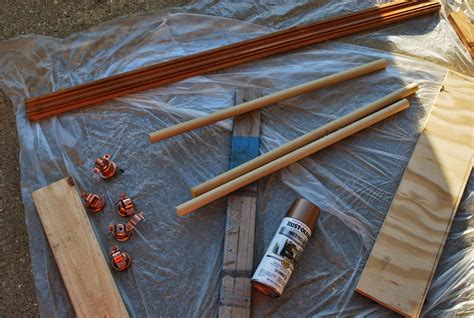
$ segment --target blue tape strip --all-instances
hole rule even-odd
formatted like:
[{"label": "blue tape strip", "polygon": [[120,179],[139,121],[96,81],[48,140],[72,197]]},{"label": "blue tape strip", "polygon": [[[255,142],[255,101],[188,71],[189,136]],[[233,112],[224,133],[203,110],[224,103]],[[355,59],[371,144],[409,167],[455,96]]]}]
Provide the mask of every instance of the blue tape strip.
[{"label": "blue tape strip", "polygon": [[258,156],[259,154],[259,143],[260,137],[232,137],[230,162],[229,169],[231,169],[240,165]]}]

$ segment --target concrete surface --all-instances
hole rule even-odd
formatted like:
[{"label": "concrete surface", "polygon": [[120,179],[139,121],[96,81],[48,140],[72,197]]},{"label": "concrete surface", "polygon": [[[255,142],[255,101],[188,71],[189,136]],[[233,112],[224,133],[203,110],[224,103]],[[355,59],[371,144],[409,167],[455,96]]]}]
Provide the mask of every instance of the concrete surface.
[{"label": "concrete surface", "polygon": [[[0,317],[34,317],[39,316],[31,267],[27,235],[20,189],[20,174],[18,157],[19,147],[14,114],[11,103],[0,90],[0,109],[5,110],[0,112],[1,151],[2,155],[0,167],[0,228],[2,234],[0,240],[1,251],[0,262],[0,272],[2,276],[0,299]],[[191,1],[185,0],[162,0],[158,1],[130,0],[126,1],[122,0],[65,1],[55,0],[36,1],[32,0],[1,0],[0,5],[0,40],[10,39],[22,34],[36,34],[57,37],[64,37],[71,33],[83,30],[116,17],[129,15],[142,12],[152,12],[167,7],[172,7],[184,5]]]}]

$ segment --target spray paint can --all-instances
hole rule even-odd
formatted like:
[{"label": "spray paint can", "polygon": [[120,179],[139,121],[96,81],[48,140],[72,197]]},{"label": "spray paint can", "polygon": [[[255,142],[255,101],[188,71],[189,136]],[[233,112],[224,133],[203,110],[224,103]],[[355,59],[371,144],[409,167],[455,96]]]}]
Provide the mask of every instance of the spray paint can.
[{"label": "spray paint can", "polygon": [[258,290],[264,294],[273,297],[280,297],[286,285],[294,270],[296,263],[309,239],[311,236],[320,213],[320,208],[309,201],[304,199],[297,199],[293,204],[282,221],[263,257],[252,278],[252,287]]}]

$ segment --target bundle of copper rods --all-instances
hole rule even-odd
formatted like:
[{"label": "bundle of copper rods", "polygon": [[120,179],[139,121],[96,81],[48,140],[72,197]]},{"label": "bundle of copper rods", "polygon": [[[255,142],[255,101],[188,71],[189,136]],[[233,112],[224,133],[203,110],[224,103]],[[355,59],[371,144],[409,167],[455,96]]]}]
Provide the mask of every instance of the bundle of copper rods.
[{"label": "bundle of copper rods", "polygon": [[429,13],[439,11],[440,5],[438,1],[397,1],[385,5],[319,22],[287,29],[263,36],[164,62],[69,88],[25,100],[29,120],[39,120],[65,112],[95,104],[128,94],[142,91],[227,67],[255,60],[309,45],[371,29]]}]

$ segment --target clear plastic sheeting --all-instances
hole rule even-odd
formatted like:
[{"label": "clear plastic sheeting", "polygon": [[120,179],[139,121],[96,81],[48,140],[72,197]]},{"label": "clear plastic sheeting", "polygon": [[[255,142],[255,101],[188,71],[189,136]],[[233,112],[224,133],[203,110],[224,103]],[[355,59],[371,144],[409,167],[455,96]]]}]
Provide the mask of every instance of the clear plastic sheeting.
[{"label": "clear plastic sheeting", "polygon": [[[267,33],[270,28],[226,18],[184,13],[162,14],[121,18],[63,39],[35,36],[25,36],[0,43],[0,86],[12,100],[15,108],[20,144],[22,190],[40,313],[46,317],[67,317],[74,313],[31,198],[31,192],[68,175],[73,176],[82,190],[105,195],[107,202],[105,211],[89,216],[105,254],[115,242],[107,231],[108,223],[124,220],[118,216],[114,206],[122,191],[133,197],[139,210],[145,213],[146,221],[140,224],[130,240],[119,245],[133,257],[133,266],[124,273],[113,273],[130,315],[138,317],[211,317],[217,315],[224,242],[226,199],[221,199],[183,218],[175,216],[175,206],[190,198],[190,188],[226,170],[229,163],[231,120],[215,124],[154,144],[149,143],[147,133],[232,106],[236,88],[259,87],[267,94],[381,58],[390,59],[390,66],[385,70],[291,99],[262,110],[261,152],[265,152],[412,82],[420,83],[420,91],[409,99],[411,106],[408,110],[259,181],[254,267],[255,268],[280,221],[295,198],[305,196],[323,209],[315,234],[310,240],[282,297],[274,300],[255,293],[252,300],[252,316],[390,316],[394,313],[354,292],[359,277],[415,145],[422,125],[439,91],[446,69],[423,60],[340,42],[329,42],[207,74],[38,122],[28,122],[25,112],[25,98]],[[425,303],[423,314],[429,316],[452,315],[472,306],[472,237],[473,183],[469,182],[461,208],[458,212]],[[361,1],[354,8],[344,1],[333,5],[321,0],[319,5],[310,8],[296,2],[274,12],[270,3],[255,12],[256,22],[276,25],[277,18],[292,24],[307,21],[294,14],[297,9],[320,18],[369,6]],[[92,173],[93,160],[107,152],[124,172],[111,180],[103,181]],[[419,50],[430,50],[434,47],[420,35],[412,44]],[[208,1],[193,7],[206,12],[221,4]],[[436,16],[427,19],[434,28],[445,28]],[[226,16],[242,17],[241,11],[229,7]]]}]

